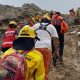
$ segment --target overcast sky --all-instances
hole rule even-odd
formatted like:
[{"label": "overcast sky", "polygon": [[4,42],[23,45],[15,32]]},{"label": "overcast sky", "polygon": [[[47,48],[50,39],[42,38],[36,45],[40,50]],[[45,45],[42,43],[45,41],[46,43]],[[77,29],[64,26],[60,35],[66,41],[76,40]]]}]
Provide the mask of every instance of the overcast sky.
[{"label": "overcast sky", "polygon": [[20,7],[25,3],[34,3],[41,8],[46,10],[50,10],[59,11],[63,13],[67,13],[66,12],[68,13],[69,9],[75,8],[74,9],[76,10],[79,6],[80,8],[80,0],[0,0],[0,4],[9,5],[11,5],[15,6]]}]

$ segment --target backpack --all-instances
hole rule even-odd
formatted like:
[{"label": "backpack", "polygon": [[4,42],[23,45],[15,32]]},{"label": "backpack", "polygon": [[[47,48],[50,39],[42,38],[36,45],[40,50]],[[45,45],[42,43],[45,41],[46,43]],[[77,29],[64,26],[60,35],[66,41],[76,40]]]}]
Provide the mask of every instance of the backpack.
[{"label": "backpack", "polygon": [[[52,43],[53,43],[52,36],[51,36],[51,33],[47,30],[47,27],[49,24],[48,24],[44,26],[42,24],[40,24],[40,27],[38,29],[36,29],[36,33],[37,33],[38,41],[41,41],[44,40],[44,38],[46,38],[45,36],[46,33],[47,39],[51,40],[51,49],[52,49],[52,53],[54,52],[54,45]],[[40,32],[41,30],[42,32]],[[38,34],[38,32],[40,33]],[[43,32],[44,34],[42,34]],[[42,35],[41,34],[42,34]],[[44,36],[44,37],[43,37]],[[36,44],[37,44],[37,43]]]},{"label": "backpack", "polygon": [[[48,39],[51,39],[51,33],[47,30],[47,26],[50,24],[44,25],[40,24],[39,28],[37,29],[36,30],[37,35],[38,39],[38,40],[42,41],[40,40],[44,40],[45,36],[47,36]],[[44,33],[44,34],[43,35],[43,33]],[[45,34],[46,34],[47,35],[45,35]]]},{"label": "backpack", "polygon": [[53,16],[52,23],[54,26],[61,26],[61,23],[63,19],[59,19],[58,16]]},{"label": "backpack", "polygon": [[8,55],[0,60],[0,80],[25,80],[26,76],[26,71],[27,69],[26,64],[27,66],[26,59],[24,57],[25,52],[26,53],[26,51],[21,54],[18,52]]},{"label": "backpack", "polygon": [[60,29],[60,33],[62,33],[62,34],[67,32],[68,30],[68,24],[63,20],[65,19],[58,19],[58,16],[54,16],[53,21],[52,19],[52,24],[56,27],[57,26],[61,26]]},{"label": "backpack", "polygon": [[68,24],[64,21],[62,21],[61,24],[61,31],[60,32],[64,34],[65,33],[68,31]]}]

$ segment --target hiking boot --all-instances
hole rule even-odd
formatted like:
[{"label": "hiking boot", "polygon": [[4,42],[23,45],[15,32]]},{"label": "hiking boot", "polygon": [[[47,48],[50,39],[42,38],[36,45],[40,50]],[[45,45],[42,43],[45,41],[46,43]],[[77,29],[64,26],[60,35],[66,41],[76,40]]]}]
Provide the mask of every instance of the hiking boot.
[{"label": "hiking boot", "polygon": [[53,56],[53,65],[56,66],[57,62],[58,56]]},{"label": "hiking boot", "polygon": [[56,63],[57,61],[54,57],[53,59],[53,65],[56,66]]},{"label": "hiking boot", "polygon": [[62,56],[59,56],[59,62],[61,65],[64,64]]},{"label": "hiking boot", "polygon": [[62,61],[59,62],[61,63],[59,64],[64,65],[64,62]]}]

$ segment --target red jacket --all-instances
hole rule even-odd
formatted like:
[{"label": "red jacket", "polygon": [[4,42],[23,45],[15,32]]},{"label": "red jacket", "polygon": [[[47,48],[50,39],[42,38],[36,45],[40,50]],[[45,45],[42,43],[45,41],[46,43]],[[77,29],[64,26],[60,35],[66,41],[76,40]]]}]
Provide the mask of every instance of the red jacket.
[{"label": "red jacket", "polygon": [[8,29],[5,33],[5,35],[3,41],[2,48],[9,47],[9,48],[12,47],[13,41],[15,40],[17,33],[18,32],[14,29]]}]

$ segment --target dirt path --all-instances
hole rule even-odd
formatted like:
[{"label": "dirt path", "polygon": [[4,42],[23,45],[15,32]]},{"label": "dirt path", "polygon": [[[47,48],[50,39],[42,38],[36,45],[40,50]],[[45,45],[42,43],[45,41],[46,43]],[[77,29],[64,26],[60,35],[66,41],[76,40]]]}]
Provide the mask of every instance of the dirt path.
[{"label": "dirt path", "polygon": [[80,80],[80,50],[79,52],[80,48],[78,51],[77,48],[77,37],[74,33],[74,35],[65,35],[65,43],[64,56],[64,62],[65,64],[63,66],[59,65],[57,67],[53,67],[52,70],[51,72],[50,70],[49,76],[49,80]]}]

